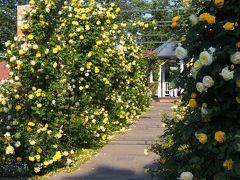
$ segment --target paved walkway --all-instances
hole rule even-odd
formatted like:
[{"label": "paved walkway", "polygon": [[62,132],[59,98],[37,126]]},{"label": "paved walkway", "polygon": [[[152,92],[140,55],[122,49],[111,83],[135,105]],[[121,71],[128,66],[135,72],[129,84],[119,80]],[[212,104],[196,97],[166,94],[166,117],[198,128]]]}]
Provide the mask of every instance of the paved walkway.
[{"label": "paved walkway", "polygon": [[102,148],[99,153],[85,164],[78,170],[75,172],[67,174],[60,174],[52,178],[56,180],[123,180],[147,180],[151,179],[149,175],[143,172],[145,168],[152,166],[154,162],[154,158],[158,157],[154,154],[150,152],[148,156],[144,155],[144,151],[149,145],[153,143],[155,139],[163,133],[162,123],[160,118],[162,113],[170,113],[170,109],[171,103],[164,103],[154,102],[150,111],[141,116],[139,121],[127,132],[114,138],[110,143]]}]

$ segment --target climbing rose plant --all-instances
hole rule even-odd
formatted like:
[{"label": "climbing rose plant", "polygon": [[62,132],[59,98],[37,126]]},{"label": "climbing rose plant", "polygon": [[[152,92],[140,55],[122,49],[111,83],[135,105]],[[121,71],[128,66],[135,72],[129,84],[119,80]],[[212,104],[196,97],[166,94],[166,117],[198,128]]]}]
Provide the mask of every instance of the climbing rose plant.
[{"label": "climbing rose plant", "polygon": [[16,38],[16,42],[7,42],[6,54],[10,71],[10,77],[7,86],[8,91],[1,91],[0,98],[0,148],[1,152],[0,175],[26,176],[44,173],[56,167],[71,163],[71,157],[76,148],[86,148],[98,145],[110,138],[113,131],[121,130],[131,123],[149,104],[148,88],[146,86],[146,69],[141,52],[141,47],[136,44],[132,35],[126,32],[126,23],[118,21],[120,9],[113,4],[103,4],[97,3],[92,0],[88,1],[41,1],[37,2],[30,0],[31,11],[25,14],[25,21],[22,29],[24,36]]},{"label": "climbing rose plant", "polygon": [[213,179],[217,180],[236,179],[240,179],[240,158],[239,154],[240,150],[240,130],[239,132],[240,123],[239,119],[240,115],[240,66],[239,68],[240,60],[240,41],[239,37],[240,31],[239,25],[240,19],[240,2],[236,0],[216,0],[212,1],[204,1],[197,14],[190,15],[190,24],[185,41],[182,42],[182,46],[177,48],[177,57],[184,60],[186,65],[184,72],[180,74],[177,78],[176,84],[184,90],[181,100],[174,108],[173,114],[173,118],[167,118],[165,121],[167,128],[161,139],[161,143],[153,146],[153,150],[161,156],[159,165],[152,174],[155,176],[162,176],[168,179],[176,179],[178,176],[181,179]]}]

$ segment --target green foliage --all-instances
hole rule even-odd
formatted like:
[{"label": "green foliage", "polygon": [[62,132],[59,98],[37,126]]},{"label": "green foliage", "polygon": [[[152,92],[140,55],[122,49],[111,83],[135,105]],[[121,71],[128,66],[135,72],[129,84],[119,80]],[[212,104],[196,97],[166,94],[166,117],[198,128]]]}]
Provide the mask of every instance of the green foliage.
[{"label": "green foliage", "polygon": [[[0,52],[3,52],[4,48],[4,44],[7,40],[11,39],[11,41],[16,34],[16,25],[17,21],[16,12],[16,6],[17,4],[15,0],[0,0]],[[21,0],[23,1],[18,1],[18,3],[19,5],[24,4],[29,1]]]},{"label": "green foliage", "polygon": [[125,30],[126,24],[119,21],[120,9],[113,4],[102,4],[91,1],[84,3],[77,1],[41,1],[37,3],[31,0],[32,9],[26,15],[23,27],[24,37],[19,37],[15,43],[6,42],[8,48],[6,55],[10,69],[9,94],[2,94],[6,103],[1,103],[1,118],[0,139],[1,161],[0,174],[8,176],[21,176],[45,173],[52,169],[69,164],[72,155],[77,148],[87,148],[100,145],[108,140],[113,132],[126,127],[149,105],[146,71],[146,64],[143,60],[141,47],[135,44],[135,38]]},{"label": "green foliage", "polygon": [[[239,53],[239,17],[240,13],[239,9],[240,5],[239,1],[233,0],[225,1],[222,6],[213,3],[215,1],[206,1],[198,2],[202,5],[195,11],[198,22],[190,25],[186,28],[187,32],[186,41],[182,42],[182,46],[188,50],[188,57],[184,59],[186,64],[185,71],[177,77],[178,86],[184,90],[181,101],[176,107],[173,117],[165,120],[167,128],[161,139],[160,143],[154,146],[153,150],[158,153],[161,157],[159,165],[154,173],[155,176],[162,176],[167,179],[175,179],[183,172],[189,171],[193,174],[195,179],[210,179],[219,180],[240,179],[239,168],[240,159],[239,154],[239,116],[239,86],[239,57],[236,57],[236,53]],[[190,20],[182,19],[186,23]],[[208,55],[203,57],[203,52]],[[203,85],[203,90],[198,86]],[[203,81],[207,77],[209,81]],[[227,24],[229,22],[234,24]]]}]

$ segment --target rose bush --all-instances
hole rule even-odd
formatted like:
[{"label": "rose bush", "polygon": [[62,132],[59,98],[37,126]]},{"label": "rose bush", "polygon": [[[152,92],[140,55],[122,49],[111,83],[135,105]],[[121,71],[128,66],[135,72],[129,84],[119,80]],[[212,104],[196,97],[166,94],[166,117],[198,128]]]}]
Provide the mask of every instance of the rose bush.
[{"label": "rose bush", "polygon": [[[196,18],[188,29],[185,41],[182,42],[182,46],[188,53],[188,57],[184,58],[185,64],[185,69],[177,78],[176,84],[184,90],[181,99],[173,113],[173,117],[164,119],[167,128],[159,143],[153,146],[153,150],[160,155],[160,161],[153,174],[157,178],[176,179],[178,176],[181,179],[192,179],[223,180],[240,178],[240,163],[239,148],[240,136],[239,131],[240,123],[239,98],[240,94],[239,85],[240,72],[239,65],[239,40],[240,27],[239,29],[240,2],[235,0],[214,0],[210,1],[201,1],[202,5],[195,8],[196,15],[200,21],[196,23]],[[193,21],[193,17],[191,17],[189,22]],[[185,172],[191,172],[187,176]],[[197,3],[195,0],[191,2]]]},{"label": "rose bush", "polygon": [[31,11],[25,14],[25,21],[22,29],[25,36],[16,38],[15,42],[7,42],[6,54],[10,71],[8,93],[1,93],[0,120],[0,147],[1,153],[0,174],[10,176],[29,176],[35,173],[42,174],[54,168],[71,162],[71,157],[76,148],[86,148],[99,145],[107,141],[113,131],[120,130],[130,124],[149,104],[149,91],[147,87],[146,66],[144,62],[141,47],[136,44],[132,35],[127,32],[126,23],[117,21],[121,10],[112,3],[108,5],[97,3],[93,0],[87,1],[42,1],[37,2],[30,0]]}]

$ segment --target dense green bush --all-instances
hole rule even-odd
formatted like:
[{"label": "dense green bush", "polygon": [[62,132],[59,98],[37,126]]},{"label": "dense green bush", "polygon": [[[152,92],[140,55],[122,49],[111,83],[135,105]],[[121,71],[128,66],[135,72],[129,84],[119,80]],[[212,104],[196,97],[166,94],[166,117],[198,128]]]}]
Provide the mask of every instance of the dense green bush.
[{"label": "dense green bush", "polygon": [[92,0],[86,2],[73,0],[69,1],[40,1],[36,3],[31,0],[31,11],[26,14],[23,30],[25,36],[17,38],[16,42],[6,42],[8,49],[6,53],[10,69],[9,90],[8,94],[2,93],[1,95],[5,102],[1,99],[0,128],[0,148],[1,152],[0,175],[31,175],[35,173],[43,173],[57,166],[71,163],[71,156],[76,148],[95,146],[107,140],[113,131],[126,127],[149,105],[149,98],[147,85],[146,68],[141,51],[141,47],[137,45],[131,34],[126,31],[126,23],[118,21],[120,10],[114,4],[106,5],[96,3]]},{"label": "dense green bush", "polygon": [[179,59],[184,59],[186,66],[185,71],[177,77],[177,82],[178,86],[184,89],[181,101],[176,107],[173,118],[167,118],[165,121],[167,128],[161,139],[161,143],[153,146],[153,150],[160,155],[160,162],[154,173],[156,178],[162,176],[163,179],[174,179],[180,176],[180,179],[198,179],[217,180],[240,179],[239,132],[240,123],[239,118],[240,74],[239,67],[240,61],[239,50],[240,46],[239,39],[240,30],[239,26],[240,18],[240,2],[236,0],[214,0],[212,1],[203,1],[202,6],[198,6],[197,14],[191,15],[190,20],[193,23],[189,27],[186,37],[186,41],[182,42],[182,47],[177,48],[176,54]]}]

